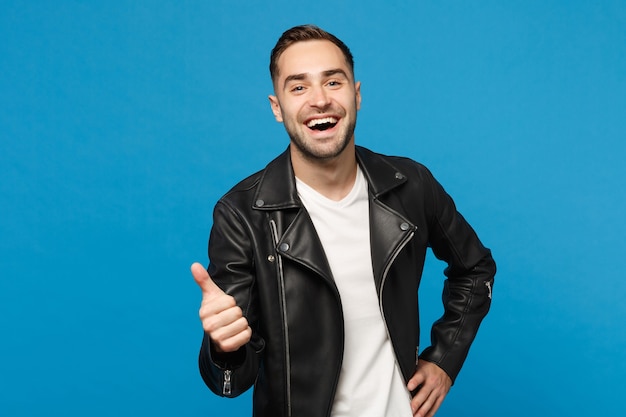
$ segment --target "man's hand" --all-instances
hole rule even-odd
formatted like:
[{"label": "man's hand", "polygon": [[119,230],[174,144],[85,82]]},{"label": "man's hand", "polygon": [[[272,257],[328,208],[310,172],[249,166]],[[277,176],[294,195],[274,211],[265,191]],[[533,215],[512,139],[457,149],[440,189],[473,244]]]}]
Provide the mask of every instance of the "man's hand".
[{"label": "man's hand", "polygon": [[411,392],[418,387],[420,387],[417,393],[410,402],[414,417],[432,417],[436,413],[452,385],[452,381],[445,371],[436,365],[432,363],[419,359],[417,370],[413,376],[408,382],[407,387]]},{"label": "man's hand", "polygon": [[210,337],[217,351],[224,352],[234,352],[250,340],[252,332],[247,320],[243,315],[241,308],[237,306],[234,298],[221,290],[212,280],[205,268],[200,263],[194,263],[191,267],[191,272],[196,282],[202,291],[202,300],[199,314],[204,330]]}]

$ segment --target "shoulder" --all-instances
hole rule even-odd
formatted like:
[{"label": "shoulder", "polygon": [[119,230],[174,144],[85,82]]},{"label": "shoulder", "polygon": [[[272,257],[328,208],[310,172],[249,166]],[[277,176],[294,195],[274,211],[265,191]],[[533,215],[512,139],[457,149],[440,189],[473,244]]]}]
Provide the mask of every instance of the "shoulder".
[{"label": "shoulder", "polygon": [[293,204],[295,192],[295,182],[288,151],[285,151],[267,164],[267,166],[242,180],[229,190],[218,202],[218,204],[225,204],[230,206],[234,209],[243,209],[245,210],[262,207],[257,202],[262,202],[264,208],[273,207],[281,207],[285,205]]}]

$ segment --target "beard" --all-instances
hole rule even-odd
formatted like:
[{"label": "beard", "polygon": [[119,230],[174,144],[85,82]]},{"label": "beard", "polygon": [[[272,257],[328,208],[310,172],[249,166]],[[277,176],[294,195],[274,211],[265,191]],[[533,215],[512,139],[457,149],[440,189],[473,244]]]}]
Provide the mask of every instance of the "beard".
[{"label": "beard", "polygon": [[314,139],[308,138],[298,127],[303,125],[295,126],[293,123],[285,122],[284,126],[290,139],[291,144],[295,147],[304,158],[310,161],[324,161],[331,160],[341,154],[349,144],[354,135],[356,123],[356,112],[352,120],[336,133],[335,137],[327,139],[322,141]]}]

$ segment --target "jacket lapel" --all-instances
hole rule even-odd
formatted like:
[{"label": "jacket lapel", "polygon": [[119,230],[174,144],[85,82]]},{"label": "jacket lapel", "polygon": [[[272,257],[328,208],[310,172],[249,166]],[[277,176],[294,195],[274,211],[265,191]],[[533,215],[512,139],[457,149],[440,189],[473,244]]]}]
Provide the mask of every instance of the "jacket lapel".
[{"label": "jacket lapel", "polygon": [[283,257],[299,263],[311,269],[328,281],[334,283],[331,271],[325,253],[311,219],[302,204],[298,196],[288,148],[284,153],[268,164],[260,180],[253,203],[253,209],[267,211],[271,220],[276,224],[277,234],[276,251]]},{"label": "jacket lapel", "polygon": [[280,239],[277,245],[277,251],[285,258],[291,259],[304,265],[323,277],[326,280],[334,285],[334,281],[330,267],[325,253],[323,247],[312,222],[306,210],[303,208],[298,211],[296,216]]},{"label": "jacket lapel", "polygon": [[381,198],[392,190],[406,182],[406,175],[378,155],[362,147],[357,147],[357,158],[369,184],[370,200],[370,240],[372,259],[372,264],[377,291],[380,293],[386,271],[395,258],[400,246],[413,236],[415,226],[406,218],[382,202]]}]

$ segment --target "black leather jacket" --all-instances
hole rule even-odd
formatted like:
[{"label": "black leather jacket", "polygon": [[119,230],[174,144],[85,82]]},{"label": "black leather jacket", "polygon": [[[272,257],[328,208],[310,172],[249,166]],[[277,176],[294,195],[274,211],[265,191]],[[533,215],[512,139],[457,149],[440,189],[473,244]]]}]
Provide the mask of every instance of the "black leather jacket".
[{"label": "black leather jacket", "polygon": [[[205,335],[199,358],[200,372],[207,386],[218,395],[232,397],[239,395],[254,384],[253,407],[255,416],[277,417],[282,416],[329,417],[344,353],[342,306],[325,254],[310,218],[298,198],[289,154],[287,150],[264,169],[239,183],[216,204],[209,246],[210,264],[208,270],[214,281],[237,300],[253,330],[252,340],[237,352],[218,355]],[[470,226],[456,210],[454,203],[425,167],[409,159],[379,155],[357,146],[357,158],[369,185],[372,265],[381,308],[400,369],[406,382],[414,374],[419,346],[418,291],[427,247],[448,264],[443,294],[445,313],[432,327],[432,344],[419,356],[442,367],[454,381],[464,361],[481,321],[489,310],[495,266],[490,251],[483,246]]]}]

